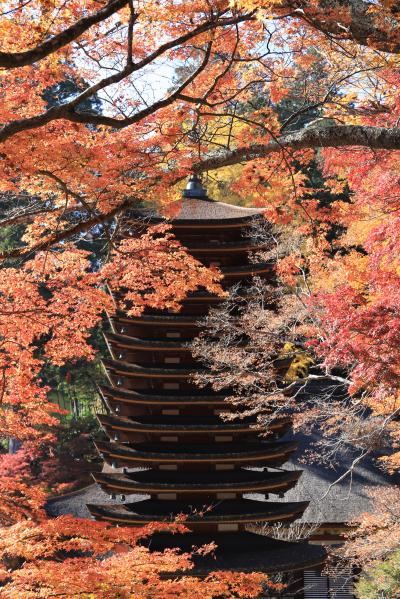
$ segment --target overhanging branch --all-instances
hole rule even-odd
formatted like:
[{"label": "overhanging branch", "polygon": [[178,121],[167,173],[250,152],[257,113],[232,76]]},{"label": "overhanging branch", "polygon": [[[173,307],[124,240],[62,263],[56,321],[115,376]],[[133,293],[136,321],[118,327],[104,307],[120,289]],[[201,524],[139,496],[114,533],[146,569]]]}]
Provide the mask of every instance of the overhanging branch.
[{"label": "overhanging branch", "polygon": [[70,43],[79,37],[92,26],[103,21],[116,12],[128,4],[128,0],[114,0],[91,16],[84,17],[72,25],[46,41],[32,49],[22,52],[14,53],[0,52],[0,67],[8,69],[12,69],[21,67],[32,64],[46,57]]},{"label": "overhanging branch", "polygon": [[27,247],[19,248],[0,254],[0,260],[5,260],[11,258],[25,258],[32,257],[35,253],[46,250],[59,243],[70,239],[89,230],[98,224],[106,223],[111,220],[116,216],[131,207],[137,198],[128,198],[115,207],[107,213],[93,215],[69,228],[49,235],[41,241],[38,241],[35,245]]},{"label": "overhanging branch", "polygon": [[400,150],[400,128],[391,128],[351,125],[336,125],[324,128],[309,128],[279,137],[266,143],[243,147],[198,162],[193,165],[193,171],[198,173],[265,157],[271,154],[287,149],[298,150],[312,148],[364,147],[376,150]]},{"label": "overhanging branch", "polygon": [[[320,0],[314,3],[307,0],[284,0],[279,6],[279,13],[287,11],[303,20],[332,39],[343,40],[352,40],[363,46],[374,48],[382,51],[396,54],[400,53],[400,31],[398,19],[399,7],[394,3],[385,6],[384,3],[361,0]],[[372,6],[376,10],[371,10]]]},{"label": "overhanging branch", "polygon": [[[222,18],[221,16],[205,22],[179,37],[161,45],[153,52],[137,63],[129,63],[121,71],[103,79],[96,84],[92,85],[70,101],[58,106],[54,106],[47,111],[32,117],[15,120],[3,125],[0,129],[0,144],[18,133],[42,127],[53,121],[64,120],[86,124],[102,125],[118,129],[126,127],[140,121],[175,101],[183,90],[191,83],[194,77],[189,77],[178,89],[165,99],[156,102],[127,119],[121,119],[82,112],[77,112],[76,108],[84,101],[93,96],[97,92],[122,81],[134,73],[145,67],[168,51],[184,44],[205,32],[233,25],[254,19],[254,11],[244,15]],[[195,74],[197,76],[203,69],[209,58],[207,49],[205,63]]]}]

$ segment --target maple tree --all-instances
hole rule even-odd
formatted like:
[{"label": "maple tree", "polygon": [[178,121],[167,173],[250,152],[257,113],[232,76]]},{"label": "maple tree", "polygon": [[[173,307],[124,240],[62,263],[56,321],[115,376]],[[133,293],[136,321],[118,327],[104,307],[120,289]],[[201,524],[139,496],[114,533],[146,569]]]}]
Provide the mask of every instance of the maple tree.
[{"label": "maple tree", "polygon": [[121,243],[112,266],[108,262],[101,270],[93,271],[88,260],[88,252],[72,247],[55,248],[52,252],[39,253],[20,268],[5,268],[0,271],[0,293],[3,301],[0,316],[1,344],[1,429],[3,436],[45,442],[43,427],[56,424],[57,406],[44,400],[48,389],[41,384],[40,373],[46,359],[58,365],[81,358],[93,358],[93,349],[87,342],[91,330],[99,321],[104,310],[113,310],[112,298],[102,286],[107,280],[111,289],[117,290],[122,286],[126,291],[125,298],[132,303],[131,312],[139,313],[146,305],[158,307],[164,305],[178,310],[178,302],[189,292],[203,286],[213,292],[221,293],[219,284],[220,274],[205,267],[185,252],[178,242],[162,227],[156,227],[137,239],[127,239]]},{"label": "maple tree", "polygon": [[[1,527],[0,550],[0,584],[3,597],[47,597],[53,595],[67,597],[170,597],[177,594],[188,598],[204,596],[256,597],[268,582],[266,575],[223,572],[211,574],[201,581],[190,573],[193,556],[212,551],[212,547],[194,549],[192,554],[182,554],[177,551],[153,552],[138,544],[138,540],[167,527],[161,524],[139,530],[113,528],[103,524],[69,517],[47,519],[43,509],[52,466],[48,459],[40,476],[32,471],[32,462],[39,454],[41,448],[53,438],[59,408],[45,400],[47,388],[41,384],[40,371],[46,359],[57,365],[81,357],[91,357],[91,349],[87,342],[89,333],[105,308],[112,309],[112,299],[100,286],[107,280],[110,288],[118,291],[122,287],[131,312],[140,313],[146,305],[178,309],[178,300],[201,285],[213,292],[222,293],[219,284],[220,274],[204,267],[187,253],[164,226],[151,229],[138,239],[127,239],[115,250],[118,254],[111,270],[108,264],[95,273],[89,266],[86,251],[69,248],[59,248],[45,254],[39,253],[19,269],[4,268],[1,292],[3,307],[0,320],[2,341],[1,435],[17,437],[24,444],[15,455],[1,455],[0,466]],[[171,531],[186,532],[183,524],[178,524]]]},{"label": "maple tree", "polygon": [[[198,171],[252,159],[288,148],[294,149],[356,145],[378,148],[397,149],[399,142],[394,123],[363,122],[362,117],[372,109],[361,106],[360,118],[355,118],[354,98],[340,92],[353,83],[360,88],[371,74],[378,77],[396,64],[395,10],[391,11],[391,2],[370,10],[368,3],[352,1],[319,8],[318,3],[271,3],[261,6],[256,2],[186,2],[184,10],[172,1],[161,6],[156,2],[113,2],[102,5],[78,1],[66,7],[53,3],[51,7],[38,2],[22,6],[6,4],[3,11],[2,86],[4,97],[1,135],[2,149],[1,173],[3,190],[27,189],[36,199],[22,214],[12,213],[4,222],[13,223],[40,215],[40,225],[31,234],[38,246],[78,234],[116,215],[154,190],[154,195],[165,194],[165,184],[187,173],[194,159],[210,153],[208,149],[226,147],[228,151],[197,163]],[[312,70],[317,62],[329,60],[329,76],[307,86],[305,102],[300,109],[301,114],[321,106],[336,120],[346,117],[347,124],[292,132],[289,125],[297,120],[296,110],[283,125],[276,120],[275,103],[290,91],[291,84],[300,78],[296,68]],[[185,75],[160,93],[148,93],[157,69],[171,70],[178,66]],[[45,93],[70,80],[80,82],[75,93],[60,95],[60,101],[48,108]],[[250,104],[259,90],[271,99],[245,113],[237,105]],[[101,100],[101,112],[92,111],[86,102],[95,96]],[[78,223],[67,218],[79,208]],[[296,61],[289,66],[284,58],[292,53]],[[392,52],[388,59],[374,49]],[[24,26],[28,20],[32,25],[28,32]],[[47,199],[45,206],[36,198]],[[379,116],[382,106],[374,107]],[[349,107],[354,113],[347,119]]]}]

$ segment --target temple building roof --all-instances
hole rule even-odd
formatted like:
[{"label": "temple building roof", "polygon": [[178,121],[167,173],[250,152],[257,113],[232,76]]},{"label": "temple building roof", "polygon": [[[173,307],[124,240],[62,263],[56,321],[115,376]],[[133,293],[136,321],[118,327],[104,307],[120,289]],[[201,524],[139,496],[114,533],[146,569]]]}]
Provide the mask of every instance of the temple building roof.
[{"label": "temple building roof", "polygon": [[142,404],[147,405],[150,403],[153,405],[159,405],[180,404],[184,405],[197,404],[223,404],[225,409],[224,401],[226,394],[212,395],[199,391],[198,393],[188,392],[188,395],[180,395],[166,393],[160,394],[141,393],[136,391],[107,386],[103,386],[99,389],[103,397],[113,401],[124,403]]},{"label": "temple building roof", "polygon": [[[118,430],[145,432],[151,432],[156,431],[174,433],[188,433],[199,432],[222,433],[239,431],[250,432],[254,427],[254,421],[245,421],[223,422],[217,417],[212,418],[208,418],[201,417],[196,419],[185,417],[164,416],[163,418],[137,417],[134,420],[130,418],[121,418],[111,415],[98,414],[97,417],[99,421],[103,426]],[[276,427],[285,427],[286,422],[276,423]]]},{"label": "temple building roof", "polygon": [[366,458],[355,467],[352,473],[338,483],[336,482],[351,466],[354,459],[359,454],[349,450],[339,452],[337,456],[338,463],[334,465],[325,464],[318,461],[306,463],[301,463],[301,456],[307,460],[307,453],[318,453],[318,443],[322,437],[317,433],[310,435],[302,433],[288,436],[298,443],[298,451],[295,457],[291,457],[285,465],[285,469],[295,471],[300,465],[303,469],[303,474],[296,486],[285,494],[285,501],[309,501],[310,504],[299,522],[317,523],[348,523],[364,512],[374,512],[373,504],[368,491],[380,486],[388,486],[395,483],[395,477],[390,476],[380,468],[376,460],[378,456]]},{"label": "temple building roof", "polygon": [[253,240],[249,237],[242,240],[238,240],[234,242],[224,241],[211,241],[205,244],[204,241],[200,242],[191,241],[190,248],[191,253],[195,255],[212,252],[221,253],[245,253],[251,251],[259,251],[268,245],[267,241],[263,242],[264,241]]},{"label": "temple building roof", "polygon": [[173,313],[175,314],[164,315],[166,314],[160,315],[146,314],[138,316],[125,317],[121,316],[110,316],[110,320],[112,327],[116,324],[124,327],[124,325],[137,324],[141,325],[148,324],[152,326],[156,325],[165,326],[194,326],[198,327],[199,325],[198,319],[194,316],[186,316],[179,313]]},{"label": "temple building roof", "polygon": [[140,443],[127,445],[98,441],[96,447],[107,463],[116,463],[117,467],[124,464],[143,465],[156,463],[165,464],[175,463],[179,464],[220,463],[255,464],[264,462],[279,466],[287,460],[290,454],[296,450],[296,443],[268,442],[256,442],[243,444],[227,442],[223,443],[196,444],[176,443]]},{"label": "temple building roof", "polygon": [[[233,421],[223,421],[217,416],[208,416],[210,417],[199,416],[195,419],[187,416],[162,416],[158,417],[146,416],[137,416],[134,418],[125,418],[112,415],[97,414],[98,421],[106,428],[108,427],[117,430],[150,432],[154,431],[180,433],[195,433],[199,432],[222,433],[239,431],[250,432],[256,428],[256,422],[254,418],[250,419],[237,419]],[[270,424],[269,429],[272,431],[287,430],[291,423],[291,418],[282,418],[276,420]]]},{"label": "temple building roof", "polygon": [[151,368],[129,363],[119,360],[102,359],[102,363],[106,370],[133,377],[144,377],[183,378],[188,378],[198,372],[202,372],[205,368],[193,368],[189,369],[185,368],[175,368],[159,367]]},{"label": "temple building roof", "polygon": [[169,339],[140,338],[127,335],[122,335],[108,332],[104,335],[106,342],[129,348],[139,348],[143,350],[147,349],[151,351],[161,349],[164,351],[177,351],[175,350],[190,352],[189,342],[192,340],[180,338],[179,342]]}]

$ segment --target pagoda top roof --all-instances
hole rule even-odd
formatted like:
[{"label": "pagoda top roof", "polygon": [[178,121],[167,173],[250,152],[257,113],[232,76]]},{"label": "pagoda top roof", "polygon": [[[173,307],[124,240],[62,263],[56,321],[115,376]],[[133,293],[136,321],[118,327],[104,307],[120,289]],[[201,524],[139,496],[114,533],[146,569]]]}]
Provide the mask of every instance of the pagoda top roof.
[{"label": "pagoda top roof", "polygon": [[208,198],[183,198],[180,203],[180,209],[173,220],[179,221],[208,220],[246,219],[260,215],[266,210],[264,208],[244,207],[222,202],[215,201]]},{"label": "pagoda top roof", "polygon": [[[218,221],[218,224],[232,224],[236,222],[238,224],[244,223],[255,217],[259,217],[265,212],[265,208],[247,207],[216,201],[208,197],[206,189],[203,186],[200,179],[197,175],[193,174],[189,179],[181,200],[172,203],[170,206],[171,211],[174,215],[171,220],[173,224],[180,225],[206,224],[211,221]],[[165,220],[161,215],[154,210],[134,210],[128,211],[128,216],[134,218],[146,218],[151,222],[159,222]]]},{"label": "pagoda top roof", "polygon": [[170,211],[175,215],[168,219],[155,210],[149,209],[132,209],[127,212],[128,220],[134,220],[143,221],[149,224],[166,223],[171,222],[172,225],[185,228],[187,226],[204,226],[208,224],[219,226],[238,226],[247,224],[254,218],[261,218],[266,208],[245,207],[223,202],[219,202],[208,198],[184,198],[170,205]]},{"label": "pagoda top roof", "polygon": [[200,178],[197,174],[193,173],[189,178],[186,187],[183,192],[183,201],[176,216],[175,220],[219,220],[232,219],[255,216],[263,212],[263,209],[242,207],[222,202],[213,201],[209,198]]}]

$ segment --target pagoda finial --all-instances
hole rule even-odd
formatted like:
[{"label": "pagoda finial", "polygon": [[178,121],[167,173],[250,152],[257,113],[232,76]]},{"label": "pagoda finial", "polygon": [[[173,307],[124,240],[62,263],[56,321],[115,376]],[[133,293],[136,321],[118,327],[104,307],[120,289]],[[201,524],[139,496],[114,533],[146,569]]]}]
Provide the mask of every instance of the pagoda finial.
[{"label": "pagoda finial", "polygon": [[186,187],[183,192],[183,197],[193,199],[193,198],[198,199],[207,199],[207,194],[206,190],[203,186],[200,177],[196,174],[192,174],[190,177]]}]

